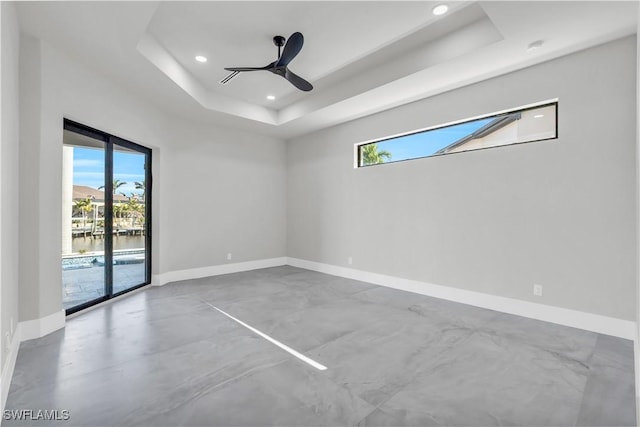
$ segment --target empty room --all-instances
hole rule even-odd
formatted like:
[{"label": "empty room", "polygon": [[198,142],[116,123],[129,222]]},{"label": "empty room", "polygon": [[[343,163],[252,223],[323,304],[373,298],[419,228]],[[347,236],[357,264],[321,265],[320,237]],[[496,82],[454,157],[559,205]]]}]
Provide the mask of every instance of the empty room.
[{"label": "empty room", "polygon": [[263,1],[1,2],[0,72],[0,389],[3,426],[638,426],[639,212],[638,1]]}]

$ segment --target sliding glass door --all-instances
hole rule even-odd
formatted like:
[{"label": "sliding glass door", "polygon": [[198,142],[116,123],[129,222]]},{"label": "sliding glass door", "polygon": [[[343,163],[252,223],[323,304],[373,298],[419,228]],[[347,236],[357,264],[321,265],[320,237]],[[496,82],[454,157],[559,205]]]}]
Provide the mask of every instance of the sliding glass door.
[{"label": "sliding glass door", "polygon": [[131,288],[143,282],[147,283],[146,262],[147,257],[146,242],[148,235],[146,228],[146,186],[145,167],[147,154],[115,143],[113,149],[113,177],[114,197],[112,221],[112,228],[114,259],[113,266],[113,290],[116,294]]},{"label": "sliding glass door", "polygon": [[104,242],[104,199],[106,143],[102,140],[97,139],[65,130],[63,152],[63,193],[62,198],[63,212],[62,261],[63,295],[63,306],[67,309],[83,306],[95,300],[99,300],[105,297]]},{"label": "sliding glass door", "polygon": [[69,314],[150,283],[151,277],[150,253],[151,243],[151,150],[139,145],[65,119],[64,125],[63,152],[63,239],[62,252],[63,306]]}]

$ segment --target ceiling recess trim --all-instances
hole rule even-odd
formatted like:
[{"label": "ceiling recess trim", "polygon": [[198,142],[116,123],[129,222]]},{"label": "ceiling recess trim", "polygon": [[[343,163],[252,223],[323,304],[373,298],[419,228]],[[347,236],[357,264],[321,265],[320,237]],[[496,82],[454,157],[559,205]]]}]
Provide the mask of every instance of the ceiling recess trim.
[{"label": "ceiling recess trim", "polygon": [[146,33],[141,38],[137,45],[137,50],[170,79],[201,105],[207,109],[229,114],[256,121],[272,125],[277,125],[277,112],[269,109],[209,91],[190,73],[151,35]]},{"label": "ceiling recess trim", "polygon": [[[323,90],[314,98],[301,100],[279,111],[278,123],[283,124],[323,110],[347,105],[351,115],[369,114],[373,111],[377,111],[417,100],[428,95],[433,90],[430,75],[437,66],[445,64],[465,55],[476,54],[483,48],[503,40],[502,36],[485,14],[479,19],[461,25],[439,37],[423,43],[407,52],[403,45],[396,48],[392,46],[346,67],[341,71],[318,82],[317,87]],[[426,39],[424,34],[404,44],[415,45],[417,40]],[[362,73],[366,69],[370,69],[367,73]]]},{"label": "ceiling recess trim", "polygon": [[[351,116],[413,101],[424,92],[430,90],[427,83],[420,92],[413,83],[410,95],[403,89],[409,81],[414,81],[425,71],[463,55],[471,53],[504,39],[479,5],[472,4],[447,17],[417,30],[390,44],[337,70],[317,81],[316,90],[301,100],[295,101],[280,110],[276,110],[237,99],[209,90],[179,62],[169,52],[149,31],[143,35],[137,45],[137,50],[141,54],[204,108],[274,126],[278,126],[318,114],[325,115],[333,110],[344,115],[344,106],[349,104]],[[365,97],[368,101],[362,102]]]}]

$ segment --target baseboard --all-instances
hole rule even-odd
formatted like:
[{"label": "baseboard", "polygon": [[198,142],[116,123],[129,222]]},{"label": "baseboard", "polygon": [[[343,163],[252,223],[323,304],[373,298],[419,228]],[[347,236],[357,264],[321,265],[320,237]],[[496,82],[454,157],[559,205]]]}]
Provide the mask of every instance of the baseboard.
[{"label": "baseboard", "polygon": [[1,402],[0,402],[2,411],[4,411],[13,375],[21,340],[21,325],[18,324],[9,343],[9,349],[0,379],[0,396]]},{"label": "baseboard", "polygon": [[636,411],[637,425],[639,425],[640,427],[640,396],[636,395]]},{"label": "baseboard", "polygon": [[152,285],[157,286],[161,286],[172,282],[220,275],[253,270],[257,269],[273,267],[285,265],[288,262],[286,257],[274,258],[243,262],[218,265],[198,268],[175,271],[154,275],[152,279]]},{"label": "baseboard", "polygon": [[19,324],[20,328],[20,340],[23,341],[39,338],[64,327],[65,325],[65,311],[64,309],[42,318],[25,321],[21,321]]},{"label": "baseboard", "polygon": [[558,307],[461,289],[411,280],[349,268],[294,258],[287,258],[287,264],[293,266],[388,287],[479,307],[562,325],[636,341],[636,322],[630,321],[584,312]]},{"label": "baseboard", "polygon": [[634,345],[635,381],[636,411],[636,415],[637,425],[640,426],[640,336],[637,336]]}]

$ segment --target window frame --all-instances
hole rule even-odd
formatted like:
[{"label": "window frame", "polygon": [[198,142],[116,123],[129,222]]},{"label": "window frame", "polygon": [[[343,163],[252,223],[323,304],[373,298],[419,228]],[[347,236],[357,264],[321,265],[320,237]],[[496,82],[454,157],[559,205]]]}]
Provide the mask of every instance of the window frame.
[{"label": "window frame", "polygon": [[[104,207],[104,248],[105,276],[104,280],[105,294],[96,298],[65,309],[65,315],[67,316],[141,288],[150,285],[152,280],[152,200],[153,186],[152,159],[153,149],[133,142],[63,117],[63,130],[72,132],[89,137],[103,143],[105,172],[104,189],[105,194]],[[145,156],[145,282],[114,292],[113,273],[113,177],[114,161],[113,157],[114,145],[135,151]]]},{"label": "window frame", "polygon": [[[507,109],[501,111],[450,122],[381,138],[378,138],[354,144],[354,168],[358,169],[387,164],[397,163],[446,155],[483,150],[550,140],[558,139],[559,135],[558,117],[559,103],[559,99],[556,98],[538,102],[515,108]],[[490,118],[496,118],[509,115],[550,106],[555,106],[555,137],[537,139],[487,147],[475,148],[462,151],[435,153],[430,155],[398,160],[394,160],[367,165],[361,164],[362,147],[369,145],[409,136],[447,128],[480,120]]]}]

